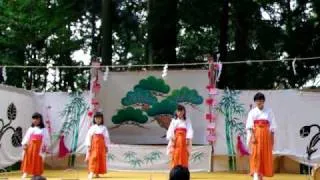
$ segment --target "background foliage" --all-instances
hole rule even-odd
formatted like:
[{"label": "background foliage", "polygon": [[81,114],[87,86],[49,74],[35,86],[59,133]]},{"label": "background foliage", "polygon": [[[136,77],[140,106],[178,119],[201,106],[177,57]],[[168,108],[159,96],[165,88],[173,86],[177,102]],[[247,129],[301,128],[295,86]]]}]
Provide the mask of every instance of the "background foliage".
[{"label": "background foliage", "polygon": [[[84,65],[83,59],[76,59],[72,56],[75,51],[82,49],[93,57],[102,57],[103,64],[133,64],[202,62],[204,54],[213,54],[220,53],[220,58],[223,62],[230,61],[253,59],[276,59],[286,57],[308,57],[320,55],[320,2],[316,0],[248,0],[237,1],[223,0],[219,1],[205,0],[164,0],[160,1],[152,0],[47,0],[18,0],[12,1],[6,0],[0,2],[0,65]],[[303,85],[309,80],[315,78],[319,73],[319,60],[297,62],[297,76],[293,75],[291,62],[231,65],[226,65],[218,87],[224,87],[242,89],[298,88]],[[7,69],[7,84],[28,89],[53,91],[84,90],[88,87],[88,70],[78,69],[50,69]],[[112,61],[106,58],[112,51]]]}]

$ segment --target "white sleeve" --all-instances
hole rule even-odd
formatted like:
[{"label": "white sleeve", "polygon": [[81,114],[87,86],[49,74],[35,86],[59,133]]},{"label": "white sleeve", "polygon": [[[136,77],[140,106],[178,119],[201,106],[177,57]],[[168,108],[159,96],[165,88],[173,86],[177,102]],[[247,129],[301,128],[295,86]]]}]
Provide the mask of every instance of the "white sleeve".
[{"label": "white sleeve", "polygon": [[246,124],[247,135],[246,138],[247,136],[246,142],[247,146],[249,146],[251,137],[252,136],[250,128],[251,129],[253,129],[254,123],[254,122],[252,114],[252,109],[248,114],[248,116]]},{"label": "white sleeve", "polygon": [[30,137],[32,133],[32,128],[29,128],[26,133],[23,139],[21,144],[23,145],[23,146],[28,144],[30,139]]},{"label": "white sleeve", "polygon": [[175,124],[175,119],[172,119],[168,129],[167,132],[166,136],[167,140],[172,140],[170,139],[174,138],[175,125],[176,123]]},{"label": "white sleeve", "polygon": [[193,134],[194,134],[191,121],[187,121],[187,133],[186,138],[189,139],[193,139]]},{"label": "white sleeve", "polygon": [[105,127],[104,134],[105,142],[105,146],[108,147],[109,147],[110,143],[110,138],[109,133],[107,127]]},{"label": "white sleeve", "polygon": [[271,132],[275,132],[275,131],[277,127],[274,113],[272,112],[274,111],[270,111],[270,130]]},{"label": "white sleeve", "polygon": [[252,112],[251,110],[248,114],[248,116],[246,124],[246,129],[248,130],[253,128],[254,124],[253,115],[252,116]]},{"label": "white sleeve", "polygon": [[91,146],[91,141],[93,133],[93,127],[90,127],[90,128],[86,136],[85,141],[85,146],[88,146],[86,147]]}]

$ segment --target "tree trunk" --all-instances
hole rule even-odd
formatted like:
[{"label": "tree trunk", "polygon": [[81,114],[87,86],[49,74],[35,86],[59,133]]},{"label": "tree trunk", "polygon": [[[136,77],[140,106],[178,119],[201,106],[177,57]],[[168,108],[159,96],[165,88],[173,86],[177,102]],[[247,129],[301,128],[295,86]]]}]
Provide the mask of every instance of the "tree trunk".
[{"label": "tree trunk", "polygon": [[112,18],[111,20],[112,12],[112,0],[102,0],[102,43],[102,64],[105,65],[111,65],[112,63]]},{"label": "tree trunk", "polygon": [[[235,29],[235,60],[238,60],[243,61],[249,58],[249,51],[250,51],[248,38],[249,40],[249,31],[250,27],[251,19],[254,13],[254,4],[251,3],[251,1],[245,0],[242,2],[234,2],[234,6],[233,10],[235,15],[234,19]],[[235,66],[235,68],[236,74],[240,74],[243,73],[243,75],[241,76],[236,76],[235,86],[241,89],[250,88],[250,83],[246,80],[250,77],[249,76],[248,74],[243,72],[248,72],[251,67],[247,64],[239,64]],[[244,7],[248,7],[247,9]]]},{"label": "tree trunk", "polygon": [[[152,28],[151,28],[152,26],[151,19],[150,19],[152,11],[151,13],[151,10],[153,5],[153,1],[155,0],[148,0],[148,14],[149,12],[148,19],[148,33],[147,40],[145,48],[145,62],[148,64],[153,64],[152,53],[152,47],[151,38]],[[152,69],[151,66],[150,69]]]},{"label": "tree trunk", "polygon": [[[228,34],[229,12],[229,0],[224,0],[223,3],[223,8],[221,13],[220,22],[220,30],[219,45],[220,61],[223,62],[227,61],[227,54],[228,50],[227,48],[228,38]],[[223,75],[222,75],[219,82],[219,87],[220,87],[224,88],[226,85],[226,83],[228,80],[227,76]],[[224,67],[224,71],[226,71],[228,68],[229,67]]]},{"label": "tree trunk", "polygon": [[228,36],[228,32],[229,12],[229,0],[224,0],[223,5],[223,6],[220,23],[220,40],[219,44],[220,60],[224,62],[225,61],[227,60],[227,48]]},{"label": "tree trunk", "polygon": [[148,37],[150,39],[152,50],[152,63],[177,63],[176,55],[177,35],[178,31],[177,27],[178,21],[177,12],[177,8],[178,0],[161,0],[163,1],[155,0],[149,0],[149,9],[148,24],[150,33]]},{"label": "tree trunk", "polygon": [[96,14],[94,10],[94,4],[91,11],[91,15],[90,22],[92,27],[91,38],[92,42],[91,43],[91,55],[93,56],[97,56],[98,49],[96,48],[98,48],[97,39],[95,36],[96,30],[97,29],[96,26]]}]

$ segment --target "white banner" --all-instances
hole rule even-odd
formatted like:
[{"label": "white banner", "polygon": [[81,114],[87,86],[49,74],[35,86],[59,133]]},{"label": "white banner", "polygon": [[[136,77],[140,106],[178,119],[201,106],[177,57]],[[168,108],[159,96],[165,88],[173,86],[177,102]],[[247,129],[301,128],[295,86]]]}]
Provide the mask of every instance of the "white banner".
[{"label": "white banner", "polygon": [[23,90],[11,87],[4,86],[0,85],[0,148],[0,168],[4,168],[13,164],[21,160],[22,156],[22,150],[21,145],[22,137],[31,124],[31,117],[35,109],[33,98],[33,94]]},{"label": "white banner", "polygon": [[[206,139],[205,100],[207,96],[207,72],[199,70],[193,71],[169,71],[165,81],[161,80],[161,72],[111,72],[108,81],[102,87],[98,97],[105,116],[105,123],[109,130],[112,142],[116,144],[146,145],[150,144],[159,145],[165,145],[166,141],[164,137],[171,116],[174,111],[174,103],[181,103],[187,106],[187,115],[191,120],[195,132],[193,143],[199,145],[207,145]],[[19,160],[21,152],[21,147],[6,143],[13,139],[17,140],[16,136],[12,138],[14,128],[21,127],[23,134],[30,125],[32,113],[36,110],[41,112],[45,118],[50,120],[54,155],[58,154],[59,136],[64,133],[66,147],[72,153],[85,153],[83,142],[91,121],[87,116],[89,104],[88,92],[77,96],[64,93],[55,93],[33,94],[15,88],[1,87],[0,92],[1,103],[0,108],[0,117],[5,125],[9,122],[7,111],[14,108],[8,106],[13,102],[17,110],[17,115],[8,127],[12,127],[4,133],[4,126],[0,121],[0,142],[2,146],[0,150],[0,167],[4,167],[12,164]],[[316,163],[320,159],[319,142],[320,133],[319,120],[320,94],[316,92],[300,92],[296,90],[276,90],[274,91],[262,91],[267,97],[266,105],[273,109],[278,127],[276,131],[275,154],[291,156],[300,162],[307,162],[307,151],[310,155],[312,163]],[[217,140],[214,147],[215,155],[237,155],[238,136],[241,141],[245,142],[244,124],[246,120],[247,113],[254,104],[253,97],[257,91],[239,91],[219,90],[217,106],[221,110],[217,112],[216,125]]]}]

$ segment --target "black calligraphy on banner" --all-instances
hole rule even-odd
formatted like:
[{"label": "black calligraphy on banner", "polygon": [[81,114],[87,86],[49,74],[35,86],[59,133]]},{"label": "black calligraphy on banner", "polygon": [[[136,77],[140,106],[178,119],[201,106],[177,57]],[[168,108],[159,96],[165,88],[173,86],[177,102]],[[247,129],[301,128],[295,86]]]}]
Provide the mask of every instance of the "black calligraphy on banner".
[{"label": "black calligraphy on banner", "polygon": [[1,147],[2,138],[5,137],[3,136],[11,132],[12,133],[13,133],[11,137],[11,142],[14,147],[19,147],[21,146],[22,138],[22,128],[20,127],[13,128],[12,123],[16,118],[17,116],[17,111],[16,106],[12,103],[8,106],[7,111],[7,119],[9,120],[5,121],[5,120],[0,118],[0,149]]},{"label": "black calligraphy on banner", "polygon": [[313,154],[318,151],[318,150],[317,146],[320,140],[320,126],[317,124],[310,124],[312,125],[302,127],[300,130],[300,136],[303,138],[305,138],[309,136],[311,132],[312,129],[316,129],[317,130],[315,134],[313,135],[306,148],[306,152],[308,160],[310,160],[312,155]]}]

